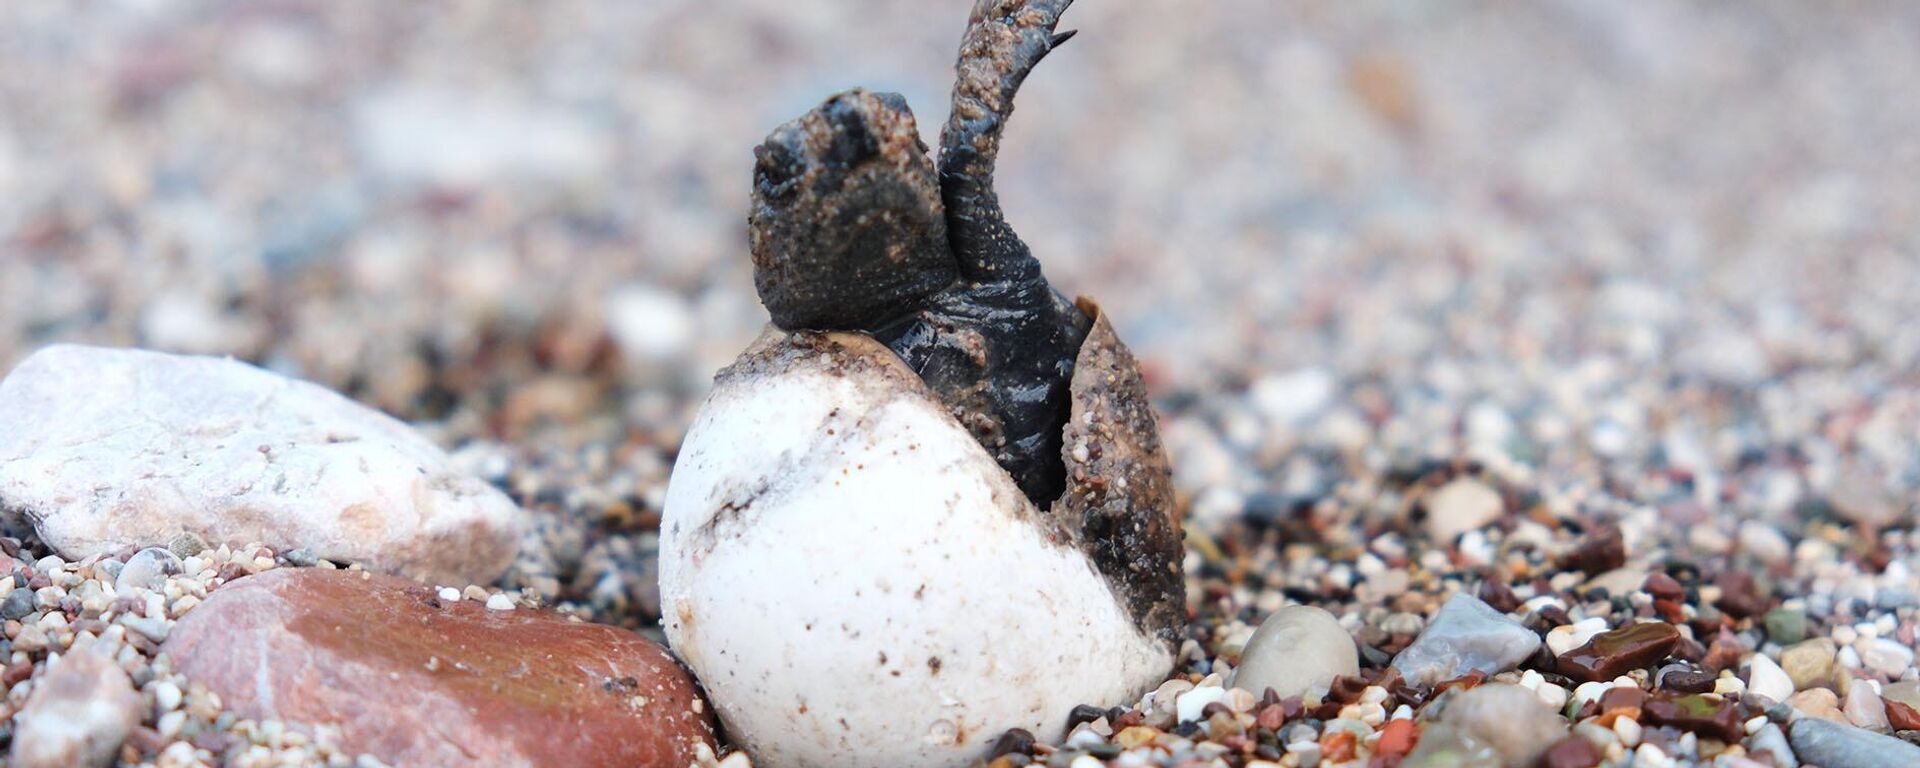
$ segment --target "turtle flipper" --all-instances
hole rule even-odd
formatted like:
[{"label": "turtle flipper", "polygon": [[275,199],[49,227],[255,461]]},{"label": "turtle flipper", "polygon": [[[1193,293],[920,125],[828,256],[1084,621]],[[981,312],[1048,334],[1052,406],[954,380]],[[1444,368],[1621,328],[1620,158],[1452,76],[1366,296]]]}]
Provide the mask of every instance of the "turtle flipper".
[{"label": "turtle flipper", "polygon": [[993,186],[993,175],[1001,138],[1013,108],[1014,96],[1035,65],[1074,33],[1055,34],[1058,21],[1073,0],[977,0],[960,49],[950,115],[941,135],[940,175],[950,239],[963,276],[974,281],[1000,281],[1038,278],[1041,267],[1006,221]]}]

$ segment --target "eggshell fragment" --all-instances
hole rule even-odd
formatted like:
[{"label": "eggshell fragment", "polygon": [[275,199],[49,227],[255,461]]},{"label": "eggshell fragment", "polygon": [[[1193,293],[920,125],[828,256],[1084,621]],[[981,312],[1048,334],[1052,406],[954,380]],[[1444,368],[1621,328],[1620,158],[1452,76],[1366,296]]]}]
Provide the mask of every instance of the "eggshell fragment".
[{"label": "eggshell fragment", "polygon": [[[771,329],[724,372],[687,436],[670,483],[663,524],[661,586],[667,638],[704,683],[730,738],[763,765],[967,765],[1007,728],[1020,727],[1047,738],[1059,735],[1074,705],[1129,702],[1162,680],[1174,660],[1167,630],[1179,626],[1159,578],[1113,579],[1089,554],[1087,520],[1132,534],[1154,528],[1150,539],[1175,551],[1142,558],[1114,549],[1106,569],[1165,558],[1178,584],[1178,531],[1160,506],[1163,527],[1069,478],[1082,495],[1069,518],[1041,512],[892,351],[862,334],[784,333]],[[1097,417],[1087,423],[1098,433],[1134,432],[1139,424]],[[1097,476],[1134,483],[1132,462],[1096,467]]]}]

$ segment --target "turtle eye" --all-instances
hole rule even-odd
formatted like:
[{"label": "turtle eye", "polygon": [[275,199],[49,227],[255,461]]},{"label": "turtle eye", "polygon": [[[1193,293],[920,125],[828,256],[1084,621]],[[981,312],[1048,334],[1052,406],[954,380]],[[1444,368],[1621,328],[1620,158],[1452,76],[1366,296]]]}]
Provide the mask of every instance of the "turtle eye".
[{"label": "turtle eye", "polygon": [[801,160],[787,144],[779,142],[769,142],[755,147],[755,184],[761,194],[770,199],[787,197],[797,188],[799,179],[804,169]]}]

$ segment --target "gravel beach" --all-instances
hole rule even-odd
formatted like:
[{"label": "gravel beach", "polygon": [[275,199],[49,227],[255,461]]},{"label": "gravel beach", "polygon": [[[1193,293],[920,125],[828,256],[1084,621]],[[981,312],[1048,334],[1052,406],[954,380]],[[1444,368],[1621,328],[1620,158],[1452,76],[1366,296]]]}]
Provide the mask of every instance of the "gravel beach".
[{"label": "gravel beach", "polygon": [[[1898,2],[1697,4],[1130,3],[1080,0],[1062,25],[1081,32],[1028,81],[1001,157],[998,185],[1009,216],[1062,290],[1096,297],[1139,359],[1173,466],[1191,619],[1171,678],[1141,700],[1084,702],[1065,733],[1006,733],[981,763],[1014,766],[1890,766],[1920,754],[1920,207],[1919,6]],[[710,382],[762,329],[745,234],[753,146],[774,126],[855,84],[905,94],[929,143],[942,120],[965,3],[792,2],[262,3],[133,0],[0,9],[0,371],[41,372],[0,387],[0,413],[53,403],[79,416],[0,423],[0,458],[1,729],[14,765],[382,765],[379,754],[419,756],[290,702],[331,681],[288,674],[280,698],[221,696],[166,649],[170,634],[232,582],[279,570],[384,571],[383,555],[416,564],[432,582],[402,601],[446,632],[490,633],[535,613],[561,650],[578,624],[608,624],[635,643],[606,651],[612,673],[573,686],[618,705],[596,728],[668,734],[622,754],[744,768],[674,665],[660,663],[659,536],[668,473]],[[311,466],[360,450],[449,478],[395,513],[393,477],[152,490],[138,505],[169,540],[102,543],[78,521],[37,530],[43,514],[103,488],[126,451],[124,489],[218,467]],[[87,374],[22,363],[58,343],[237,358],[268,374],[213,372],[163,396],[135,387],[94,408]],[[244,540],[205,541],[194,515],[254,492],[312,500],[293,518],[251,518]],[[541,754],[536,734],[503,735],[495,720],[442,724],[486,755]],[[144,436],[171,417],[232,411],[238,427],[170,442]],[[478,640],[470,658],[419,648],[429,672],[486,670],[502,660]],[[487,518],[482,542],[440,538],[443,509]],[[316,658],[381,644],[299,631]],[[420,690],[456,703],[491,699],[431,674]],[[336,512],[382,535],[329,529]],[[404,706],[370,685],[365,708]]]}]

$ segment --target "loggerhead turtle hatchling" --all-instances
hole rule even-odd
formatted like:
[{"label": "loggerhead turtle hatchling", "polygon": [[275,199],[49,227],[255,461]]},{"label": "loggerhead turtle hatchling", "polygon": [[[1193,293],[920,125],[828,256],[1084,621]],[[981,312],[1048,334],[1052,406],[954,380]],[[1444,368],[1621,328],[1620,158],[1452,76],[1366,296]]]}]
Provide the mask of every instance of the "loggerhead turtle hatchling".
[{"label": "loggerhead turtle hatchling", "polygon": [[842,93],[776,130],[756,149],[750,231],[756,286],[773,324],[717,381],[686,439],[670,481],[663,524],[661,586],[667,636],[708,690],[732,740],[763,765],[964,765],[1009,727],[1056,737],[1074,705],[1127,703],[1165,678],[1186,618],[1180,537],[1168,467],[1135,360],[1092,300],[1069,301],[1049,285],[1031,251],[1008,226],[993,188],[994,165],[1015,94],[1034,66],[1073,34],[1054,31],[1070,0],[979,0],[967,24],[937,170],[902,96],[857,90]]}]

